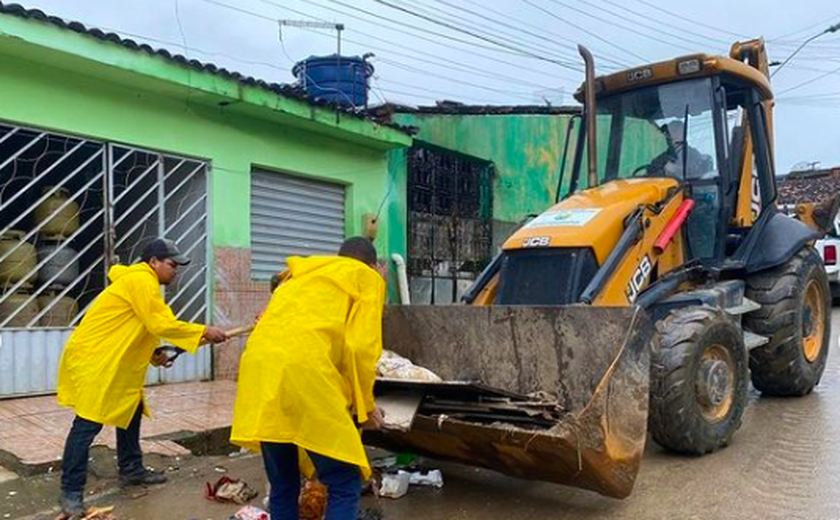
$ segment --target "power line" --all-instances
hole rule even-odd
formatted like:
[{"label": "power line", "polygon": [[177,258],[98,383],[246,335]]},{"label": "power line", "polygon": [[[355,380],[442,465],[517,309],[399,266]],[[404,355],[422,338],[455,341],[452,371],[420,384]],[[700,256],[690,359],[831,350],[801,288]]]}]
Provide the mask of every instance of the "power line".
[{"label": "power line", "polygon": [[[400,34],[428,42],[452,50],[439,40],[426,36],[425,34],[437,35],[443,38],[473,47],[488,49],[493,52],[519,56],[518,53],[470,41],[400,22],[379,14],[375,13],[335,0],[326,0],[328,1],[367,15],[376,19],[382,20],[398,26]],[[473,51],[461,51],[492,61],[505,64],[523,70],[543,75],[566,79],[555,72],[535,69]],[[367,23],[371,21],[335,8],[325,6],[311,0],[301,0],[307,3],[346,16],[360,20]],[[264,3],[268,3],[277,7],[295,12],[295,10],[267,0],[257,0]],[[424,33],[423,35],[407,34],[406,27]],[[369,33],[355,32],[371,37]],[[398,30],[385,27],[388,30],[396,31]]]},{"label": "power line", "polygon": [[[510,95],[518,96],[521,98],[530,100],[530,97],[526,97],[525,93],[512,93],[512,92],[464,81],[454,78],[433,73],[422,69],[411,67],[395,62],[391,62],[391,64],[408,71],[418,71],[423,74],[438,77],[454,83],[456,83],[482,90]],[[258,13],[223,3],[216,0],[201,0],[205,2],[222,7],[229,8],[236,11],[276,23],[275,19]],[[289,56],[281,42],[282,49],[287,58],[292,62],[296,61]],[[366,44],[356,42],[345,38],[345,42],[366,46]],[[273,5],[275,4],[267,0],[260,0],[261,2]],[[386,62],[391,61],[382,59],[380,60]],[[275,7],[283,7],[276,4]],[[541,84],[539,88],[545,88]],[[298,13],[305,14],[309,17],[308,13]]]},{"label": "power line", "polygon": [[598,35],[588,30],[561,17],[555,13],[536,4],[528,0],[521,0],[525,3],[532,7],[537,9],[561,22],[589,35],[606,44],[645,62],[649,60],[638,54],[627,49],[625,49]]},{"label": "power line", "polygon": [[808,101],[816,103],[819,102],[840,102],[840,94],[835,94],[831,95],[809,96],[808,95],[796,96],[783,96],[777,99],[779,100],[788,101]]},{"label": "power line", "polygon": [[807,101],[789,100],[778,100],[779,103],[785,105],[790,105],[806,107],[810,107],[822,109],[840,109],[840,100],[838,100],[838,104],[828,104],[824,102]]},{"label": "power line", "polygon": [[[560,6],[562,6],[586,16],[610,25],[615,26],[653,41],[685,50],[689,52],[696,52],[696,49],[682,46],[659,38],[625,25],[602,18],[587,11],[558,0],[549,0],[550,2]],[[578,0],[584,3],[589,3],[582,0]],[[613,15],[617,17],[621,15]],[[600,9],[609,12],[602,8]]]},{"label": "power line", "polygon": [[578,70],[575,66],[563,61],[557,60],[523,49],[508,44],[502,41],[487,37],[470,30],[459,27],[416,12],[416,11],[399,6],[385,0],[372,0],[375,2],[399,11],[409,15],[449,29],[458,32],[469,35],[480,40],[508,49],[521,54],[527,56],[573,70]]},{"label": "power line", "polygon": [[[439,32],[398,21],[383,15],[342,2],[338,0],[326,0],[329,2],[367,15],[373,18],[385,21],[399,26],[403,29],[408,28],[430,35],[436,36],[470,46],[516,56],[521,56],[522,53],[508,49],[503,49],[494,45],[488,45],[468,40],[451,35]],[[332,10],[347,15],[346,13],[330,8],[328,8],[311,0],[301,0],[315,6]],[[427,37],[414,36],[414,37],[434,42],[435,41]],[[268,0],[257,0],[264,2],[268,2]]]},{"label": "power line", "polygon": [[[545,85],[531,82],[510,76],[495,73],[476,67],[435,55],[438,61],[431,60],[427,58],[419,57],[390,49],[369,44],[369,43],[344,37],[343,41],[358,45],[367,50],[379,50],[396,56],[400,56],[420,62],[449,69],[456,70],[486,77],[499,79],[511,82],[515,84],[520,84],[540,88],[550,88]],[[377,41],[381,41],[389,44],[393,41],[381,38],[356,30],[355,32]],[[309,31],[321,36],[329,36],[314,30]],[[319,19],[305,13],[299,13],[313,18]],[[441,65],[441,62],[447,63],[449,65]],[[539,72],[534,69],[533,72]]]},{"label": "power line", "polygon": [[[709,44],[686,38],[680,35],[665,30],[660,27],[654,27],[640,22],[636,22],[639,26],[658,31],[659,33],[667,35],[673,38],[702,46]],[[650,16],[641,13],[618,3],[612,0],[601,0],[606,3],[616,7],[638,18],[646,20],[650,20]],[[713,38],[687,29],[679,28],[683,32],[694,35],[717,44],[722,43],[728,46],[731,45],[731,42]],[[603,9],[606,12],[623,19],[624,17],[609,10]],[[583,3],[597,7],[585,0]]]},{"label": "power line", "polygon": [[280,72],[290,72],[289,68],[282,67],[277,64],[263,61],[246,59],[218,51],[212,51],[191,45],[184,45],[184,42],[177,42],[128,31],[106,25],[91,22],[90,25],[98,28],[104,31],[112,32],[125,37],[129,37],[175,48],[180,47],[191,53],[224,58],[230,61],[246,65],[251,65],[262,66],[273,69]]},{"label": "power line", "polygon": [[[549,50],[542,44],[533,43],[509,32],[492,27],[483,22],[479,22],[473,19],[441,9],[435,9],[409,4],[401,0],[390,0],[396,5],[405,9],[411,8],[417,13],[442,22],[453,24],[464,24],[477,34],[489,38],[494,38],[505,43],[520,47],[525,50],[537,53],[543,53]],[[565,58],[570,65],[579,59],[574,53],[570,54],[567,47],[559,57]],[[583,73],[583,67],[579,65],[575,71]],[[447,15],[444,18],[438,15]]]},{"label": "power line", "polygon": [[749,39],[749,37],[744,35],[701,22],[697,20],[690,18],[684,16],[654,4],[646,0],[634,0],[637,2],[675,18],[688,22],[693,25],[699,26],[733,36],[740,39]]},{"label": "power line", "polygon": [[816,27],[823,26],[830,23],[840,17],[840,13],[836,13],[830,17],[803,28],[790,33],[767,40],[769,42],[774,42],[778,40],[783,40],[789,37],[807,32],[809,32]]},{"label": "power line", "polygon": [[[467,71],[471,74],[475,74],[544,89],[551,88],[545,85],[526,81],[516,78],[492,72],[456,61],[441,57],[435,56],[440,61],[446,62]],[[366,49],[382,50],[387,53],[450,69],[453,67],[446,65],[440,65],[426,58],[420,58],[386,48],[374,46],[364,42],[344,37],[345,42],[356,44]],[[546,71],[542,71],[525,67],[493,57],[471,52],[471,54],[500,63],[507,64],[525,70],[540,74],[549,75]],[[308,13],[289,8],[268,0],[257,0],[263,3],[317,20],[324,20]],[[374,40],[392,44],[392,40],[382,38],[360,31],[353,31]],[[576,84],[578,80],[569,78],[553,73],[551,77],[556,77]],[[342,11],[310,2],[315,5],[343,15],[348,15]],[[434,40],[429,40],[434,43],[441,44]],[[311,31],[317,34],[323,34],[316,31]],[[359,19],[353,15],[349,16]]]},{"label": "power line", "polygon": [[[384,88],[379,86],[377,81],[377,88],[383,92],[387,92],[395,94],[413,97],[420,97],[431,100],[436,101],[439,99],[436,95],[441,94],[448,97],[451,93],[439,91],[433,89],[429,89],[403,83],[389,82],[404,88],[415,92],[410,92],[403,90],[393,89],[389,87]],[[466,98],[459,96],[459,99],[466,100],[479,104],[493,104],[493,102],[489,100],[470,96]],[[424,94],[430,94],[427,96]]]},{"label": "power line", "polygon": [[781,91],[776,94],[777,97],[792,91],[797,90],[803,87],[814,83],[830,75],[840,73],[840,67],[831,71],[829,71],[816,77],[798,84],[792,87],[785,89]]},{"label": "power line", "polygon": [[[502,20],[497,19],[467,8],[452,3],[445,0],[431,0],[434,2],[471,15],[478,18],[489,22],[530,36],[538,40],[543,41],[564,49],[570,50],[576,53],[577,49],[576,45],[564,44],[554,39],[532,31],[518,27]],[[627,67],[626,63],[606,57],[601,58],[605,61],[610,62],[622,67]],[[460,18],[462,20],[470,22],[468,19]]]},{"label": "power line", "polygon": [[478,85],[468,82],[457,80],[443,75],[437,74],[421,69],[402,64],[398,62],[381,58],[378,60],[393,67],[399,68],[407,71],[444,79],[490,92],[505,94],[515,96],[524,99],[530,99],[530,96],[523,92],[516,92],[503,90],[485,86]]},{"label": "power line", "polygon": [[277,23],[276,19],[262,14],[235,6],[215,0],[200,0],[200,1],[220,7],[235,11],[265,20],[270,21],[273,23]]},{"label": "power line", "polygon": [[[492,72],[441,57],[435,56],[439,61],[435,61],[425,58],[419,57],[385,48],[371,45],[367,43],[356,40],[345,38],[344,41],[355,44],[367,49],[378,50],[397,56],[401,56],[409,59],[435,66],[490,78],[499,79],[516,84],[524,85],[539,88],[550,88],[546,85],[531,82],[517,78]],[[439,62],[445,62],[444,66]],[[314,31],[317,34],[321,34]]]},{"label": "power line", "polygon": [[[473,0],[460,0],[466,3],[476,7],[513,20],[524,26],[532,28],[541,31],[544,29],[534,24],[510,16],[510,14],[498,11],[488,6],[483,5]],[[616,58],[617,57],[601,52],[595,53],[600,59],[614,63],[623,68],[628,68],[629,64]],[[576,49],[579,42],[570,38],[559,36],[557,36],[558,39],[570,42],[571,46]]]},{"label": "power line", "polygon": [[795,55],[801,51],[807,44],[816,39],[827,34],[833,33],[840,30],[840,23],[837,23],[818,33],[808,38],[792,52],[770,76],[771,78],[787,65]]}]

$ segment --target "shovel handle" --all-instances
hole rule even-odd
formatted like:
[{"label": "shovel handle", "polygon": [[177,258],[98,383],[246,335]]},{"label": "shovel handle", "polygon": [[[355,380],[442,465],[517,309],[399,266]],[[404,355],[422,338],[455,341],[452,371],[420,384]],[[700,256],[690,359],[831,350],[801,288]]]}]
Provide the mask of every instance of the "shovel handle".
[{"label": "shovel handle", "polygon": [[[256,326],[252,324],[250,325],[242,326],[227,330],[226,333],[229,339],[250,333]],[[201,344],[206,345],[212,342],[206,341]]]},{"label": "shovel handle", "polygon": [[227,335],[231,338],[247,334],[253,331],[256,326],[252,324],[245,326],[237,327],[233,329],[226,331]]},{"label": "shovel handle", "polygon": [[[170,356],[166,363],[162,365],[165,368],[170,368],[178,357],[185,352],[185,350],[169,345],[165,345],[158,348],[157,351],[170,352],[174,352],[174,355]],[[254,329],[255,325],[246,325],[248,326],[237,327],[226,331],[227,336],[231,338],[243,335],[249,333]],[[206,345],[211,342],[203,342],[202,345]]]}]

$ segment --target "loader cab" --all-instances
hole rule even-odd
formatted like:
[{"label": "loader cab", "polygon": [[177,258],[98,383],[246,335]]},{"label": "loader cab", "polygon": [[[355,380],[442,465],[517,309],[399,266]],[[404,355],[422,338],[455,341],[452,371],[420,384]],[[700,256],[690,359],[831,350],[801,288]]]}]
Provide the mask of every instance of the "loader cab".
[{"label": "loader cab", "polygon": [[[675,72],[656,81],[657,66],[621,74],[620,78],[613,77],[601,78],[596,108],[597,178],[600,185],[623,179],[656,178],[676,178],[695,205],[686,227],[688,257],[711,266],[720,265],[736,251],[759,216],[775,200],[775,188],[769,144],[770,140],[768,117],[764,105],[769,97],[750,81],[735,74],[720,73],[690,74],[685,79]],[[588,188],[586,170],[586,129],[582,128],[578,137],[572,176],[568,184],[568,194]],[[689,61],[702,64],[702,58]]]}]

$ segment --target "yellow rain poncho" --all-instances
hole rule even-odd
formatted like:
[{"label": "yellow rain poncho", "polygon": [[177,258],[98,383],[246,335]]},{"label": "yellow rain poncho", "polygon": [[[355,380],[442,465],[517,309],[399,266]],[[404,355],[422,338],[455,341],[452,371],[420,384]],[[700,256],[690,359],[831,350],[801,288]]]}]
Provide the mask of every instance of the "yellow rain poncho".
[{"label": "yellow rain poncho", "polygon": [[148,366],[161,338],[191,352],[197,351],[206,326],[179,321],[163,300],[158,279],[153,269],[145,262],[129,266],[116,265],[107,273],[112,284],[100,294],[68,341],[61,360],[58,383],[58,400],[61,405],[75,408],[77,415],[90,421],[122,428],[127,428],[143,397],[143,388]]},{"label": "yellow rain poncho", "polygon": [[[290,277],[274,293],[268,307],[250,337],[241,360],[231,442],[258,452],[261,442],[292,443],[303,449],[359,466],[365,479],[370,476],[370,467],[352,413],[356,414],[359,422],[364,422],[375,407],[373,393],[377,362],[382,352],[382,316],[386,284],[380,274],[358,260],[341,257],[289,258]],[[311,470],[304,456],[302,466]]]}]

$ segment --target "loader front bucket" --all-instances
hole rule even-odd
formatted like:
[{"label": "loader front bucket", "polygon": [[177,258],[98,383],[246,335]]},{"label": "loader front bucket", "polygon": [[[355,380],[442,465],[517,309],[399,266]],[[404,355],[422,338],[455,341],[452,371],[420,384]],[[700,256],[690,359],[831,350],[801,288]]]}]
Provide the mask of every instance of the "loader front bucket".
[{"label": "loader front bucket", "polygon": [[393,450],[409,450],[419,454],[483,467],[521,478],[544,480],[587,489],[619,499],[631,494],[646,441],[649,387],[649,346],[654,330],[645,312],[638,308],[600,308],[584,306],[541,307],[519,306],[393,306],[386,310],[384,323],[385,347],[439,374],[446,381],[480,381],[483,386],[541,399],[552,396],[561,411],[550,424],[521,425],[456,418],[443,413],[430,413],[421,406],[408,432],[387,432],[366,436],[366,440]]}]

